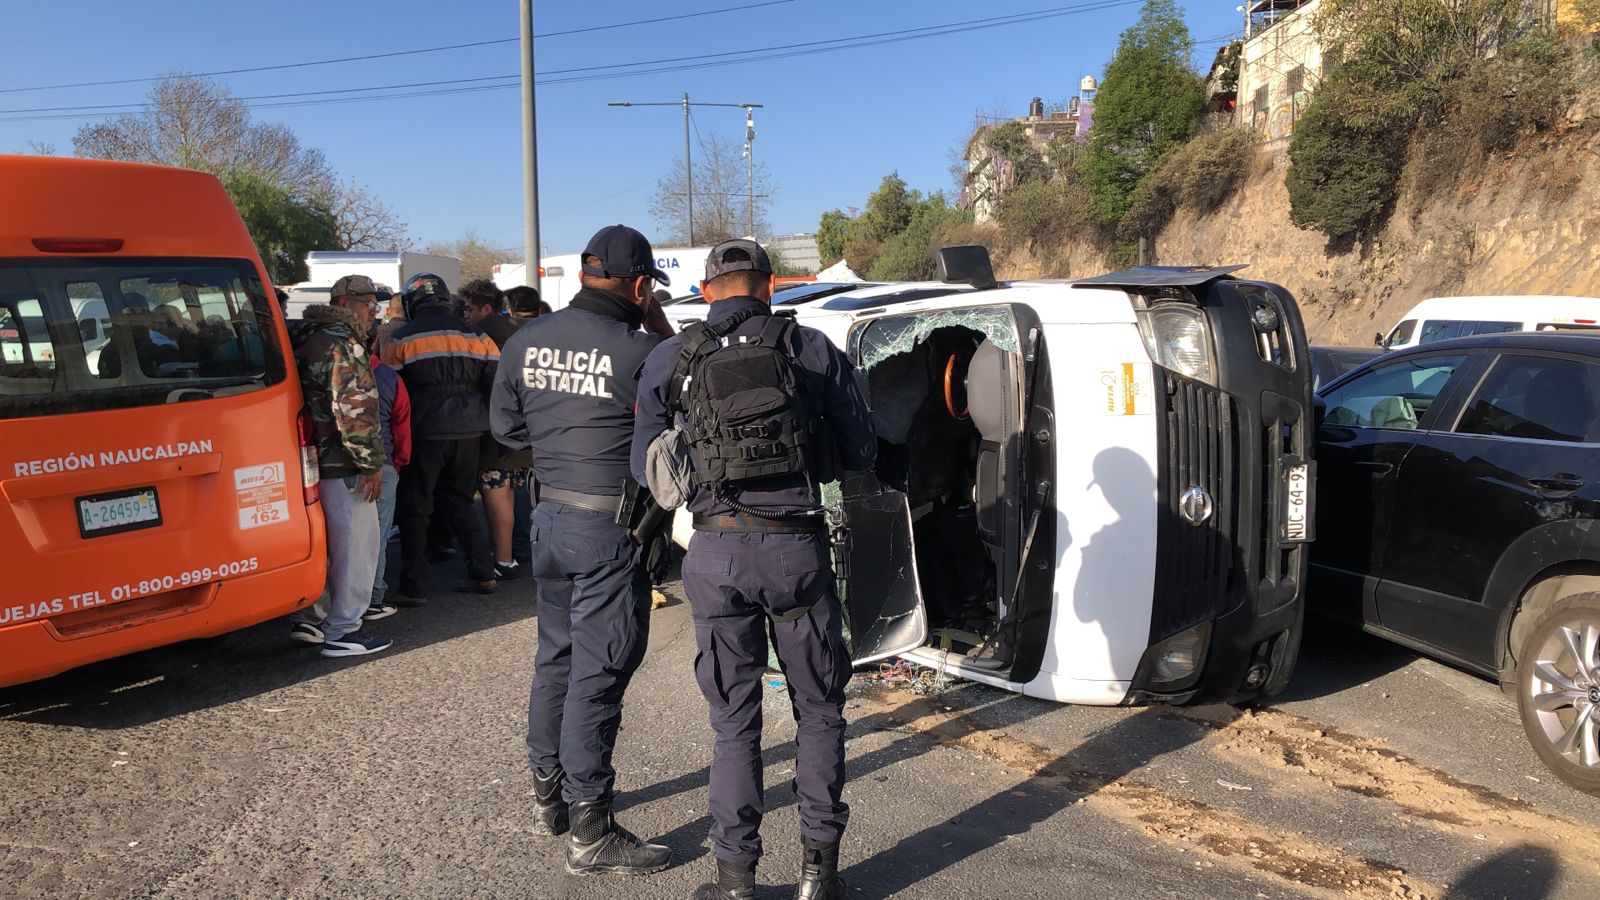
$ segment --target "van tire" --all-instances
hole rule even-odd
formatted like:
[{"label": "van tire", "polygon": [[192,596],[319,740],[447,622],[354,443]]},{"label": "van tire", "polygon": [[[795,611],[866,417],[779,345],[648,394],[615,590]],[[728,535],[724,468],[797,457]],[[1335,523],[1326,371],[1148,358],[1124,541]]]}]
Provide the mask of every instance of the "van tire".
[{"label": "van tire", "polygon": [[[1580,665],[1566,648],[1564,637],[1575,637],[1581,653],[1586,628],[1600,629],[1600,591],[1571,595],[1555,602],[1542,612],[1529,631],[1517,655],[1516,694],[1519,715],[1526,735],[1536,755],[1560,780],[1581,791],[1600,796],[1600,758],[1592,759],[1592,765],[1582,765],[1582,730],[1588,730],[1592,740],[1600,744],[1600,659]],[[1573,697],[1571,705],[1541,711],[1534,696],[1554,696],[1560,694]],[[1539,676],[1543,673],[1569,678],[1574,687],[1569,691],[1544,691],[1545,686],[1557,687]],[[1570,758],[1560,747],[1578,729],[1577,759]],[[1580,720],[1597,724],[1579,724]]]}]

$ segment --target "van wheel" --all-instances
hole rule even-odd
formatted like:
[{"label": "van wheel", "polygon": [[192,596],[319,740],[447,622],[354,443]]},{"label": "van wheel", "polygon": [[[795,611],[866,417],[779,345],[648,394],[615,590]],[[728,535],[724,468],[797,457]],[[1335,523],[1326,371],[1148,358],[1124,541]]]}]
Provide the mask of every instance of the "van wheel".
[{"label": "van wheel", "polygon": [[1516,685],[1519,711],[1525,732],[1540,760],[1564,782],[1587,793],[1600,795],[1600,592],[1571,595],[1549,606],[1531,628],[1518,656]]}]

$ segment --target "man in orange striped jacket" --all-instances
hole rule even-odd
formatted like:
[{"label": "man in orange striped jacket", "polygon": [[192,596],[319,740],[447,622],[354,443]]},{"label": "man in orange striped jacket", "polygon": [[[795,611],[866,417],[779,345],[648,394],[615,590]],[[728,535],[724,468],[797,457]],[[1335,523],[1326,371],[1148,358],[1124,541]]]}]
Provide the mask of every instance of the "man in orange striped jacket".
[{"label": "man in orange striped jacket", "polygon": [[407,323],[392,334],[383,351],[384,361],[399,373],[411,398],[412,461],[401,473],[396,514],[402,545],[402,572],[394,605],[412,607],[426,603],[431,582],[426,548],[430,518],[440,515],[466,554],[468,577],[457,589],[491,594],[497,586],[486,537],[470,509],[479,474],[479,445],[489,428],[488,399],[497,369],[499,350],[491,338],[451,313],[451,296],[442,277],[420,273],[406,283],[403,299]]}]

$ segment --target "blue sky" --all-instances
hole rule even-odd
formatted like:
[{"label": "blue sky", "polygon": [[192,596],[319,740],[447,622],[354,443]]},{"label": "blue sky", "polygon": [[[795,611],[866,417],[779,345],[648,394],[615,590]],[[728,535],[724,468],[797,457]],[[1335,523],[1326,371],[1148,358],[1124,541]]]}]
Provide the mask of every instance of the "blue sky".
[{"label": "blue sky", "polygon": [[[1082,74],[1099,74],[1139,6],[1114,0],[1061,0],[984,4],[936,0],[792,0],[777,5],[693,19],[542,39],[535,46],[539,72],[793,44],[1089,4],[1100,9],[1013,25],[871,47],[716,67],[542,86],[538,95],[542,241],[551,253],[577,250],[596,227],[621,220],[652,233],[649,196],[682,151],[682,114],[675,108],[611,109],[606,102],[677,100],[758,102],[756,153],[777,186],[770,219],[776,232],[811,231],[826,208],[858,206],[890,170],[924,191],[950,189],[949,155],[981,109],[1021,114],[1032,96],[1061,101],[1073,93]],[[142,2],[12,3],[5,10],[6,52],[0,55],[0,89],[289,63],[511,37],[519,30],[517,0],[274,2],[146,0]],[[520,93],[511,87],[474,93],[259,110],[257,119],[284,123],[325,154],[339,173],[367,184],[400,213],[417,245],[460,237],[470,228],[494,245],[521,247]],[[238,96],[516,74],[520,62],[515,42],[487,47],[220,77]],[[0,152],[26,152],[30,139],[54,144],[65,154],[84,119],[13,120],[4,110],[138,102],[150,86],[135,84],[0,94]],[[617,0],[601,3],[535,1],[535,30],[544,33],[744,5],[761,0]],[[1221,39],[1240,32],[1237,0],[1188,0],[1197,67],[1207,66]],[[711,108],[694,112],[695,128],[743,141],[743,111]]]}]

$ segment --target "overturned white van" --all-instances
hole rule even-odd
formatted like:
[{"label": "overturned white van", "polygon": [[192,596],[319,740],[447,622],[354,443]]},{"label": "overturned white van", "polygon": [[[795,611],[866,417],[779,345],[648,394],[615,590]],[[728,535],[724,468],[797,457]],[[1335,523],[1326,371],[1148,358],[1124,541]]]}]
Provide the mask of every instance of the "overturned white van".
[{"label": "overturned white van", "polygon": [[836,551],[853,655],[859,664],[897,656],[968,679],[1037,697],[1094,705],[1257,700],[1283,690],[1296,664],[1304,616],[1304,584],[1313,513],[1314,464],[1310,458],[1312,370],[1298,308],[1283,287],[1233,277],[1240,267],[1142,268],[1081,281],[995,283],[986,251],[973,247],[941,251],[941,282],[869,288],[798,316],[842,343],[862,375],[881,444],[877,468],[823,489],[823,500],[846,536]]}]

